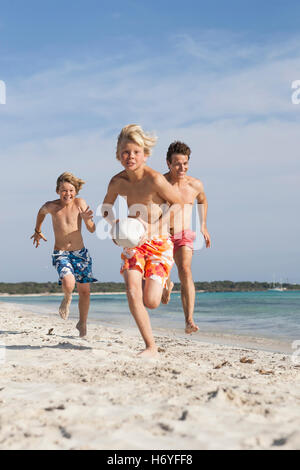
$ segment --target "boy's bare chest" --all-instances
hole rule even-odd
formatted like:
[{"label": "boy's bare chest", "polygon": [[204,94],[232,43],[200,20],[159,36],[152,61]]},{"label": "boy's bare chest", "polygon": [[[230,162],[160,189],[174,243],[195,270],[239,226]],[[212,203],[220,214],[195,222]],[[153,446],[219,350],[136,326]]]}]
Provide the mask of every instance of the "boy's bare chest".
[{"label": "boy's bare chest", "polygon": [[163,201],[154,189],[150,182],[146,181],[141,181],[134,183],[125,181],[120,189],[120,195],[127,198],[127,202],[128,206],[135,204],[143,204],[147,205],[152,203],[159,204],[163,203]]},{"label": "boy's bare chest", "polygon": [[77,208],[73,208],[72,210],[67,210],[63,209],[59,210],[53,212],[52,217],[53,217],[53,221],[56,225],[63,226],[77,227],[79,222],[80,217],[79,216],[79,212]]},{"label": "boy's bare chest", "polygon": [[197,195],[197,193],[195,189],[189,184],[186,184],[188,185],[182,187],[178,187],[179,192],[181,197],[182,202],[185,204],[193,204]]}]

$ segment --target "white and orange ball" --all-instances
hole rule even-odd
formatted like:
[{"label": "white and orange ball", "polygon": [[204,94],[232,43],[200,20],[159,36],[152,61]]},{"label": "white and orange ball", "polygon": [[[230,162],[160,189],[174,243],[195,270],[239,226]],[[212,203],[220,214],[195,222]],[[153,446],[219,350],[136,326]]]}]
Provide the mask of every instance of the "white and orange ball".
[{"label": "white and orange ball", "polygon": [[128,217],[128,218],[120,220],[113,226],[112,231],[112,237],[118,246],[125,248],[132,248],[138,246],[145,234],[145,227],[141,221],[135,218]]}]

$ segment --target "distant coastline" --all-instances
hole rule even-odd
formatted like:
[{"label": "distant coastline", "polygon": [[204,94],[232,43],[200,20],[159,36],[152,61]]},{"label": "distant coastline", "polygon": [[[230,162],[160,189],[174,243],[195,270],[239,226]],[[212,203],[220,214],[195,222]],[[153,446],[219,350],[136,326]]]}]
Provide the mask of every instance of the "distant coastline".
[{"label": "distant coastline", "polygon": [[[52,297],[58,296],[62,296],[63,294],[62,292],[58,293],[52,293],[46,292],[44,293],[15,294],[1,293],[0,294],[0,298],[3,297],[37,297],[54,296]],[[91,296],[102,295],[100,296],[111,295],[126,295],[126,291],[119,292],[115,292],[114,291],[110,292],[91,292]],[[196,293],[204,293],[207,291],[201,290],[196,290]],[[173,290],[172,293],[180,293],[180,291],[178,290]],[[77,295],[79,294],[75,291],[73,295]]]},{"label": "distant coastline", "polygon": [[[8,283],[0,282],[0,296],[36,296],[50,296],[61,295],[61,287],[55,282],[37,283],[39,282],[30,282]],[[251,292],[266,291],[274,287],[274,283],[245,281],[237,282],[226,280],[224,281],[200,282],[196,280],[195,285],[196,292],[200,293],[217,292]],[[124,283],[112,282],[105,282],[101,283],[95,283],[91,284],[91,295],[107,295],[111,294],[120,295],[125,295],[126,291]],[[290,284],[286,283],[281,286],[287,291],[300,291],[300,284]],[[173,293],[180,292],[180,283],[175,283]]]},{"label": "distant coastline", "polygon": [[[46,292],[42,292],[44,293],[34,293],[18,294],[0,293],[0,298],[3,297],[40,297],[51,296],[55,297],[58,296],[62,296],[63,294],[62,292],[52,293]],[[125,290],[124,292],[91,292],[91,295],[126,295],[126,294]],[[77,295],[79,294],[75,291],[73,295]]]}]

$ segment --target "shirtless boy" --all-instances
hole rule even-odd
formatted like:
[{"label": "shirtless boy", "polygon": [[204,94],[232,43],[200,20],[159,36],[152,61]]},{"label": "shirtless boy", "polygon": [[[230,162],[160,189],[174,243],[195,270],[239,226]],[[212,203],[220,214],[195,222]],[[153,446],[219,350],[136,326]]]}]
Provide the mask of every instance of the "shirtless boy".
[{"label": "shirtless boy", "polygon": [[[180,193],[184,208],[180,216],[174,217],[174,224],[171,229],[172,239],[174,246],[174,259],[178,270],[178,274],[181,284],[181,298],[186,322],[185,332],[188,334],[195,332],[200,328],[194,323],[193,317],[195,300],[195,288],[192,276],[191,268],[193,251],[193,245],[196,235],[191,229],[191,218],[194,201],[197,201],[201,227],[201,231],[204,237],[207,249],[211,246],[210,236],[206,228],[207,208],[208,206],[202,182],[197,179],[187,175],[191,150],[186,144],[177,141],[170,144],[167,154],[167,161],[169,172],[164,175],[167,181],[171,183]],[[169,278],[163,293],[162,303],[168,303],[173,284]]]},{"label": "shirtless boy", "polygon": [[92,260],[87,249],[84,246],[81,231],[81,224],[83,219],[89,232],[93,233],[96,228],[92,219],[93,213],[89,208],[84,199],[76,196],[85,182],[70,173],[64,172],[57,180],[56,191],[60,199],[46,202],[41,208],[38,213],[36,222],[35,231],[31,238],[37,249],[40,244],[40,239],[47,241],[41,230],[42,224],[47,214],[51,214],[55,240],[54,251],[52,257],[52,263],[58,271],[59,279],[59,283],[62,287],[64,294],[64,298],[60,305],[59,312],[60,316],[64,319],[68,318],[72,295],[76,281],[79,298],[79,321],[76,326],[79,332],[80,337],[86,336],[86,326],[90,300],[90,283],[98,281],[92,276]]},{"label": "shirtless boy", "polygon": [[[148,357],[157,356],[157,347],[153,335],[147,308],[154,309],[158,307],[161,301],[162,291],[174,262],[173,257],[173,246],[169,234],[168,212],[161,218],[162,212],[160,205],[166,202],[172,206],[168,211],[181,209],[180,196],[176,188],[166,181],[163,176],[146,165],[147,160],[156,141],[155,137],[148,136],[140,126],[132,124],[123,128],[118,138],[116,155],[125,170],[112,177],[102,207],[102,214],[111,225],[117,223],[112,212],[112,207],[118,196],[126,197],[129,210],[129,216],[138,217],[143,221],[147,229],[147,234],[138,247],[123,249],[122,256],[121,273],[124,277],[129,307],[144,340],[146,348],[139,354]],[[177,205],[177,209],[173,205]]]}]

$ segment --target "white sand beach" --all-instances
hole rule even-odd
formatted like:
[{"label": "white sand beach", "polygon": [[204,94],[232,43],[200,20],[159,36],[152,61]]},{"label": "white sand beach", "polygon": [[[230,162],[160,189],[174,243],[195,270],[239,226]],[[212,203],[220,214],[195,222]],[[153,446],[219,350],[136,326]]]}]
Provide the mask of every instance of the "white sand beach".
[{"label": "white sand beach", "polygon": [[38,315],[24,310],[21,305],[0,303],[0,368],[0,449],[119,449],[300,449],[300,367],[293,363],[288,354],[196,341],[191,337],[178,337],[165,333],[156,338],[161,351],[158,359],[143,360],[135,355],[144,345],[137,330],[109,327],[89,323],[87,339],[78,339],[74,319],[64,321],[57,315]]}]

